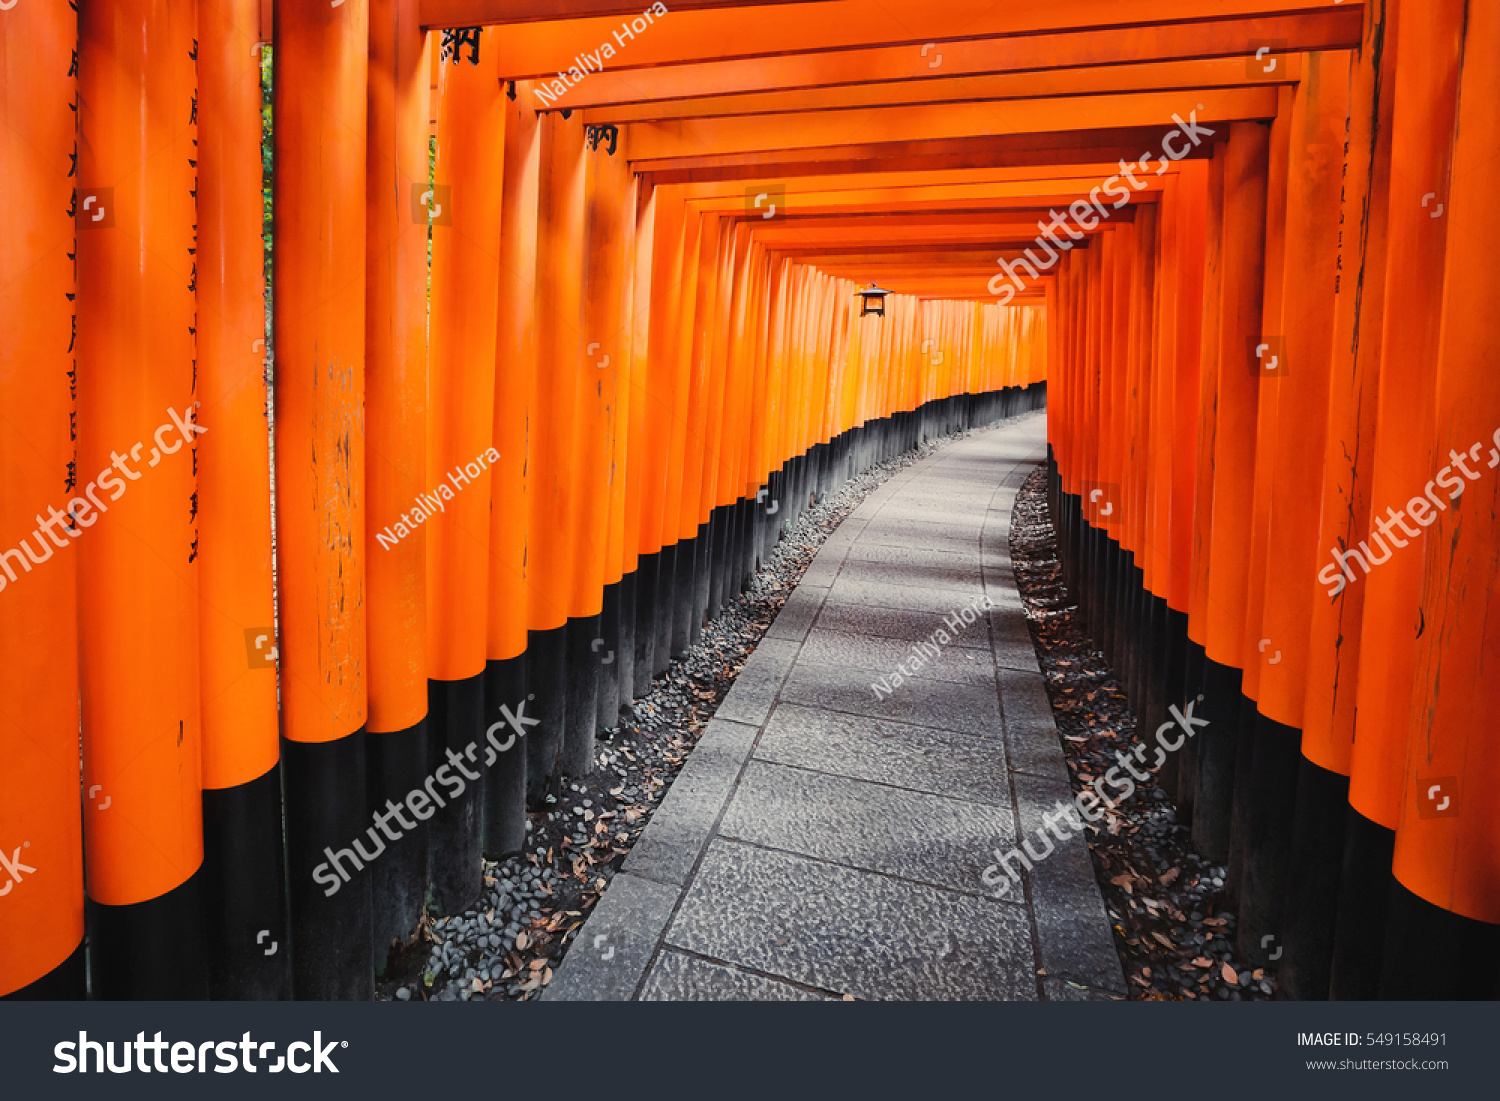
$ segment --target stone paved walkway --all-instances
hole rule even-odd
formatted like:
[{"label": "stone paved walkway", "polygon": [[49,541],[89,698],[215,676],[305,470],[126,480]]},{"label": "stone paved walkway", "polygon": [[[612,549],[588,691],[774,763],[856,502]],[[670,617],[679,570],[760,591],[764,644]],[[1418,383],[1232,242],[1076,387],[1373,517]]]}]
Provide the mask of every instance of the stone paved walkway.
[{"label": "stone paved walkway", "polygon": [[[929,1000],[1100,998],[1124,992],[1123,976],[1084,842],[1075,834],[1026,875],[1025,888],[999,900],[980,877],[1019,836],[1034,837],[1043,813],[1071,797],[1067,771],[1012,574],[1008,543],[1011,504],[1019,486],[1045,456],[1045,415],[1037,412],[976,433],[903,471],[868,497],[826,542],[739,676],[695,750],[566,957],[547,993],[549,999],[727,1000],[904,999]],[[956,612],[979,601],[982,613],[921,667],[888,694],[873,689]]]}]

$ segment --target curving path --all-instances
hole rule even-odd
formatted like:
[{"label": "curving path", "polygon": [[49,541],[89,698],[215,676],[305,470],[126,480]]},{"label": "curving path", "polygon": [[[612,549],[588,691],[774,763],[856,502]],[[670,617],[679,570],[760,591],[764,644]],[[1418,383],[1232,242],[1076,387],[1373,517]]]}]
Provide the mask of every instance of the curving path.
[{"label": "curving path", "polygon": [[[1067,771],[1011,570],[1008,542],[1010,510],[1017,489],[1045,455],[1045,415],[1037,412],[979,431],[905,470],[871,494],[826,542],[731,689],[706,733],[563,962],[547,998],[677,1000],[858,998],[940,1000],[1101,998],[1124,993],[1123,977],[1084,841],[1073,832],[1001,899],[982,879],[1001,851],[1036,833],[1043,814],[1071,798]],[[930,642],[918,668],[913,646]]]}]

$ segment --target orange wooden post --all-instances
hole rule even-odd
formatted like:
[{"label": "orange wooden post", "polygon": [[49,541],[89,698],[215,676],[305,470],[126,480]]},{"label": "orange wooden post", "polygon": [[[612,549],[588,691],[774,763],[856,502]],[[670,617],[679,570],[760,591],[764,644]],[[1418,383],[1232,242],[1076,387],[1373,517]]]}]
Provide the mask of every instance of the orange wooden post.
[{"label": "orange wooden post", "polygon": [[654,499],[660,498],[660,478],[655,461],[655,403],[649,354],[657,286],[654,281],[658,237],[657,214],[665,202],[659,189],[640,187],[635,212],[635,264],[632,276],[630,328],[630,407],[624,542],[628,566],[633,559],[632,583],[634,591],[631,695],[644,695],[652,684],[655,642],[654,617],[658,572],[651,520]]},{"label": "orange wooden post", "polygon": [[1398,883],[1382,978],[1381,997],[1493,998],[1500,987],[1500,857],[1491,799],[1500,771],[1493,749],[1488,687],[1500,670],[1500,634],[1489,614],[1496,610],[1495,577],[1500,534],[1495,515],[1500,496],[1500,362],[1493,339],[1492,303],[1500,286],[1491,260],[1500,235],[1487,169],[1500,142],[1500,122],[1493,108],[1500,91],[1500,11],[1491,5],[1466,6],[1451,167],[1443,217],[1449,226],[1436,376],[1434,474],[1440,507],[1425,540],[1420,622],[1427,628],[1419,636],[1393,870]]},{"label": "orange wooden post", "polygon": [[[53,545],[36,518],[41,510],[93,511],[78,478],[73,430],[76,392],[75,225],[70,212],[77,202],[74,46],[77,40],[77,16],[67,5],[42,4],[6,11],[0,24],[0,239],[0,284],[12,305],[0,313],[0,467],[0,659],[0,743],[5,746],[6,766],[0,773],[0,850],[13,866],[0,878],[0,998],[81,999],[85,991],[83,847],[79,810],[77,550],[62,549],[55,563]],[[68,538],[98,538],[78,522],[60,526]]]},{"label": "orange wooden post", "polygon": [[372,992],[370,863],[384,856],[388,835],[371,822],[366,783],[365,492],[364,394],[366,214],[363,199],[366,168],[368,9],[366,0],[349,0],[338,8],[278,4],[275,31],[275,166],[274,337],[276,360],[276,490],[284,787],[295,992],[297,998],[369,998]]},{"label": "orange wooden post", "polygon": [[[420,534],[393,540],[398,527],[425,521],[429,507],[426,463],[428,205],[420,202],[428,187],[430,37],[419,29],[415,0],[371,0],[366,189],[367,215],[366,415],[367,433],[365,549],[366,553],[368,684],[367,756],[370,806],[386,809],[420,786],[428,773],[426,719],[428,710],[426,541]],[[377,972],[384,969],[390,945],[407,940],[421,918],[427,890],[427,822],[414,817],[371,870],[373,941]]]},{"label": "orange wooden post", "polygon": [[600,731],[618,725],[620,705],[630,702],[631,693],[621,693],[621,671],[630,665],[624,654],[624,494],[628,421],[630,337],[626,307],[631,285],[634,189],[621,131],[610,128],[587,133],[585,238],[587,253],[583,302],[583,358],[587,374],[580,399],[593,421],[598,439],[597,474],[590,488],[598,492],[581,500],[580,526],[586,543],[598,545],[599,557],[588,557],[575,572],[576,613],[586,615],[594,590],[599,591],[599,642],[591,642],[591,657],[599,670],[595,725]]},{"label": "orange wooden post", "polygon": [[717,323],[725,235],[717,215],[697,215],[697,242],[694,275],[687,278],[685,285],[694,289],[691,297],[686,297],[679,321],[678,355],[685,398],[682,408],[682,464],[680,477],[675,480],[676,504],[668,503],[672,512],[666,537],[676,542],[674,582],[670,598],[671,646],[673,657],[682,655],[696,636],[693,626],[699,572],[704,566],[700,556],[707,539],[699,540],[699,510],[705,485],[706,441],[704,418],[715,347],[726,339]]},{"label": "orange wooden post", "polygon": [[290,995],[289,951],[266,954],[266,940],[287,945],[275,661],[267,378],[266,374],[262,186],[259,6],[256,0],[200,0],[198,30],[198,241],[197,326],[199,418],[209,431],[198,444],[199,619],[202,703],[205,872],[211,994],[213,998],[284,998]]},{"label": "orange wooden post", "polygon": [[[1200,715],[1208,715],[1210,724],[1195,738],[1198,758],[1194,783],[1193,832],[1195,846],[1211,859],[1226,860],[1229,848],[1240,677],[1221,649],[1223,631],[1214,627],[1225,599],[1214,591],[1226,584],[1217,577],[1233,565],[1216,551],[1219,513],[1248,507],[1245,500],[1230,501],[1232,490],[1248,488],[1250,469],[1243,451],[1247,437],[1253,438],[1253,410],[1243,408],[1255,393],[1242,345],[1250,329],[1259,330],[1258,310],[1261,286],[1258,247],[1264,236],[1253,223],[1246,227],[1244,207],[1260,208],[1263,230],[1264,174],[1269,136],[1254,123],[1234,132],[1228,148],[1210,162],[1206,235],[1205,285],[1199,399],[1199,429],[1188,637],[1203,648],[1186,688],[1189,698],[1202,694]],[[1248,186],[1260,192],[1259,202],[1244,194]],[[1246,535],[1243,521],[1237,526],[1242,541]]]},{"label": "orange wooden post", "polygon": [[[516,82],[513,101],[508,91],[500,104],[505,113],[502,201],[495,371],[494,441],[501,458],[494,465],[490,522],[485,699],[486,738],[495,733],[502,747],[485,775],[483,849],[492,858],[518,851],[525,841],[526,777],[532,737],[519,716],[536,717],[541,710],[533,705],[527,714],[528,619],[529,614],[528,547],[530,520],[529,431],[535,413],[537,352],[534,307],[541,155],[540,118],[532,108],[533,92],[530,82]],[[507,720],[505,708],[517,716],[518,732]],[[555,710],[550,734],[559,732]]]},{"label": "orange wooden post", "polygon": [[574,718],[581,722],[587,697],[587,722],[592,726],[596,704],[589,636],[581,638],[582,660],[575,659],[584,627],[571,625],[569,613],[573,558],[579,549],[572,529],[578,400],[583,349],[579,345],[583,251],[583,170],[584,140],[581,119],[566,120],[551,112],[541,122],[541,160],[534,319],[537,335],[536,401],[529,459],[528,615],[531,634],[528,646],[528,695],[535,695],[540,723],[528,745],[528,788],[533,801],[559,783],[567,738],[576,738]]},{"label": "orange wooden post", "polygon": [[448,806],[439,809],[429,824],[429,876],[434,904],[444,913],[460,913],[482,894],[481,828],[484,763],[491,754],[485,738],[483,679],[486,662],[487,622],[472,610],[487,603],[492,467],[501,458],[493,439],[496,329],[504,153],[504,102],[495,61],[497,32],[480,29],[469,39],[445,30],[439,50],[436,151],[431,200],[432,246],[429,336],[426,482],[438,502],[436,516],[430,510],[419,520],[427,545],[428,768],[434,774],[451,776],[456,783]]},{"label": "orange wooden post", "polygon": [[[1357,875],[1343,908],[1362,902],[1362,921],[1339,934],[1340,962],[1334,984],[1365,998],[1382,994],[1383,984],[1372,977],[1394,948],[1396,964],[1412,961],[1411,947],[1391,938],[1394,901],[1411,901],[1390,878],[1402,802],[1412,797],[1405,770],[1413,707],[1426,701],[1415,693],[1418,637],[1411,624],[1421,624],[1425,549],[1396,547],[1395,540],[1410,541],[1402,522],[1424,543],[1440,509],[1417,498],[1447,502],[1449,490],[1434,483],[1446,462],[1437,458],[1433,362],[1439,354],[1442,290],[1452,222],[1447,210],[1462,47],[1463,5],[1419,5],[1400,3],[1395,12],[1396,66],[1381,77],[1393,86],[1386,262],[1401,265],[1386,277],[1367,513],[1354,516],[1347,543],[1321,547],[1319,580],[1327,594],[1348,600],[1353,589],[1364,589],[1361,634],[1380,643],[1359,648],[1349,802],[1356,812],[1348,851]],[[1408,974],[1407,990],[1420,990],[1424,983]],[[1445,214],[1434,218],[1440,201]]]},{"label": "orange wooden post", "polygon": [[618,727],[628,706],[634,698],[638,540],[636,498],[639,443],[633,418],[639,415],[635,390],[635,305],[637,270],[643,249],[638,229],[638,213],[648,187],[640,178],[629,175],[616,217],[620,220],[614,231],[623,254],[618,280],[619,299],[616,308],[617,357],[613,362],[611,426],[611,456],[606,585],[615,585],[618,623],[613,675],[614,697],[605,696],[601,684],[600,723]]},{"label": "orange wooden post", "polygon": [[[615,342],[613,316],[596,321],[589,311],[595,297],[619,310],[619,244],[590,230],[603,229],[591,216],[600,213],[590,202],[597,194],[592,162],[609,158],[607,137],[599,132],[585,137],[580,129],[576,156],[577,191],[576,228],[570,233],[569,246],[574,249],[579,297],[568,302],[568,317],[573,318],[572,351],[556,367],[575,376],[576,402],[574,441],[569,465],[571,488],[569,528],[574,544],[568,588],[568,726],[563,758],[564,772],[580,778],[594,771],[595,738],[599,723],[599,694],[604,680],[603,593],[608,545],[607,531],[611,457],[609,399],[605,389],[611,386],[614,357],[597,345]],[[626,184],[617,167],[613,183],[617,193]],[[603,339],[594,333],[595,327],[603,330]]]},{"label": "orange wooden post", "polygon": [[1347,791],[1341,778],[1316,767],[1300,753],[1307,678],[1307,648],[1316,589],[1291,579],[1315,577],[1335,305],[1338,247],[1338,223],[1329,217],[1343,185],[1343,139],[1348,106],[1349,58],[1346,52],[1306,55],[1291,114],[1280,341],[1284,362],[1272,371],[1266,359],[1260,379],[1262,402],[1274,391],[1278,407],[1269,474],[1272,484],[1266,562],[1250,583],[1263,594],[1263,612],[1254,650],[1245,650],[1252,667],[1260,669],[1250,839],[1238,934],[1244,957],[1264,966],[1272,963],[1276,944],[1282,946],[1284,980],[1308,997],[1326,997]]},{"label": "orange wooden post", "polygon": [[[1396,11],[1400,64],[1395,71],[1387,256],[1400,264],[1401,278],[1387,278],[1369,512],[1347,546],[1323,550],[1319,579],[1330,591],[1364,587],[1363,629],[1383,642],[1360,650],[1350,796],[1351,805],[1371,821],[1393,832],[1399,822],[1417,645],[1410,623],[1418,622],[1423,581],[1422,554],[1400,553],[1386,529],[1406,540],[1405,532],[1386,510],[1407,509],[1445,464],[1436,460],[1432,363],[1439,350],[1442,290],[1451,221],[1444,194],[1450,177],[1462,40],[1463,5],[1447,2],[1436,5],[1401,4]],[[1433,523],[1433,514],[1418,506],[1417,522]],[[1448,490],[1434,487],[1438,501],[1446,501]],[[1434,217],[1437,201],[1445,204],[1444,216]]]},{"label": "orange wooden post", "polygon": [[139,1],[83,8],[79,24],[78,449],[76,487],[98,513],[73,518],[88,531],[78,550],[84,789],[93,991],[103,997],[201,998],[207,993],[202,908],[202,818],[197,586],[199,545],[194,453],[204,425],[197,423],[194,331],[196,134],[194,52],[196,5],[164,6]]},{"label": "orange wooden post", "polygon": [[[1363,41],[1352,66],[1345,182],[1341,205],[1335,311],[1321,516],[1317,540],[1320,573],[1327,549],[1354,544],[1369,515],[1376,399],[1383,321],[1394,96],[1393,65],[1398,53],[1395,1],[1367,6]],[[1366,586],[1357,584],[1332,597],[1321,584],[1315,593],[1310,628],[1307,696],[1304,711],[1303,754],[1315,765],[1346,777],[1351,772],[1359,654],[1363,647],[1363,610]],[[1376,996],[1385,933],[1382,906],[1389,884],[1390,850],[1387,832],[1351,807],[1340,832],[1346,853],[1338,884],[1339,898],[1327,995],[1338,1000]]]},{"label": "orange wooden post", "polygon": [[657,190],[654,216],[646,367],[636,392],[641,398],[645,447],[642,457],[640,552],[650,558],[643,562],[638,591],[637,647],[637,687],[642,693],[640,662],[646,660],[648,677],[661,673],[670,663],[670,598],[674,579],[675,551],[665,544],[664,533],[669,523],[669,498],[672,481],[670,466],[672,431],[678,384],[675,354],[679,305],[683,289],[680,274],[685,254],[686,208],[681,199]]}]

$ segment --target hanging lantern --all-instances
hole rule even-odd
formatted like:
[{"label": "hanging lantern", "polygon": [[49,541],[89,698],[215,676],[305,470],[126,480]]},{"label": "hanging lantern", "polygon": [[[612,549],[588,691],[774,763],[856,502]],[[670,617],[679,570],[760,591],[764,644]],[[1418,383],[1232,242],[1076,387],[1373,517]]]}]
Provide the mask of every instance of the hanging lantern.
[{"label": "hanging lantern", "polygon": [[872,282],[856,292],[861,298],[861,317],[868,315],[884,316],[883,301],[884,297],[892,292],[880,288]]}]

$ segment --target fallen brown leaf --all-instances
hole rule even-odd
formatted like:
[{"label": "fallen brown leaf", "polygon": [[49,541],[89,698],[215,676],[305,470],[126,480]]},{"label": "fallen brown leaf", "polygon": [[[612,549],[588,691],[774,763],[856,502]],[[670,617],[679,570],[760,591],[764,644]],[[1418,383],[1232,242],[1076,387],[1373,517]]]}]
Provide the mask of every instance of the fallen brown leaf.
[{"label": "fallen brown leaf", "polygon": [[1227,961],[1222,965],[1221,974],[1224,981],[1231,985],[1238,985],[1238,977],[1233,967]]}]

